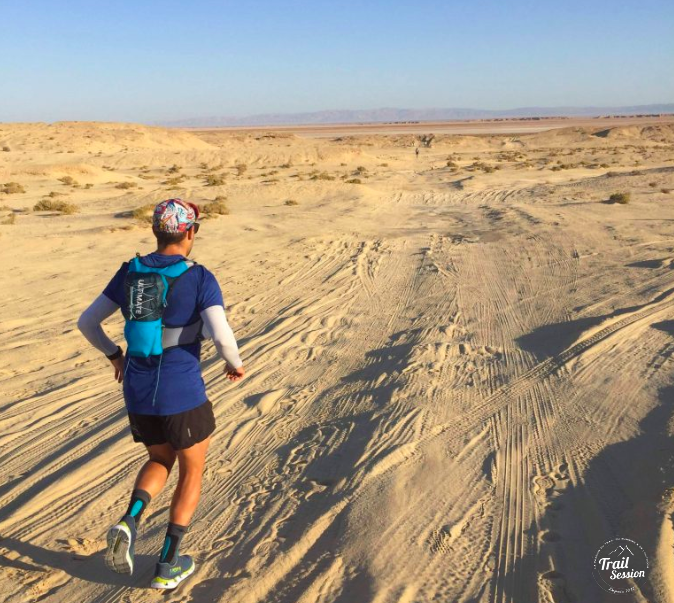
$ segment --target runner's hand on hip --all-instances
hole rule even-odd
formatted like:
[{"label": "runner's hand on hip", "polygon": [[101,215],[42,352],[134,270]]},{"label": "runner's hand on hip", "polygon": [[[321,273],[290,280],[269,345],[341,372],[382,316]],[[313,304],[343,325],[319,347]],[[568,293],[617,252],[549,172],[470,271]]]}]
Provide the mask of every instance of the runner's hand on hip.
[{"label": "runner's hand on hip", "polygon": [[244,377],[245,373],[243,366],[237,368],[233,368],[228,364],[226,364],[225,369],[225,373],[228,379],[233,382],[240,381]]},{"label": "runner's hand on hip", "polygon": [[123,382],[124,371],[125,355],[120,356],[120,357],[110,361],[113,366],[115,370],[115,380],[119,383]]}]

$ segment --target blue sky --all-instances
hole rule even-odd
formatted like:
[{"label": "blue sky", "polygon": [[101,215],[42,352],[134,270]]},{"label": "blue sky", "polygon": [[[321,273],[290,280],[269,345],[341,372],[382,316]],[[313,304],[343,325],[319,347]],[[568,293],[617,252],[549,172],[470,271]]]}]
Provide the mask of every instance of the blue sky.
[{"label": "blue sky", "polygon": [[107,2],[0,0],[0,121],[113,120],[150,122],[195,117],[344,109],[459,107],[498,109],[526,106],[593,105],[622,105],[674,102],[674,3],[670,0],[559,0],[367,1],[203,1],[111,0]]}]

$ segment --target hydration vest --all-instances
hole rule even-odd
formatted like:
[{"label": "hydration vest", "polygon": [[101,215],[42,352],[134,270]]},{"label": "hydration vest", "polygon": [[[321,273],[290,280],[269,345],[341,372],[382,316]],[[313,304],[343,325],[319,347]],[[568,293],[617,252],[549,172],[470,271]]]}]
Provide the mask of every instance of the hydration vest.
[{"label": "hydration vest", "polygon": [[127,344],[127,356],[146,357],[153,355],[162,355],[165,350],[175,346],[193,343],[203,339],[201,331],[201,321],[184,327],[167,327],[163,321],[164,310],[167,305],[167,297],[172,287],[178,279],[195,265],[195,261],[181,260],[164,267],[152,267],[141,264],[138,253],[130,262],[124,285],[125,301],[122,311],[125,321],[124,334]]}]

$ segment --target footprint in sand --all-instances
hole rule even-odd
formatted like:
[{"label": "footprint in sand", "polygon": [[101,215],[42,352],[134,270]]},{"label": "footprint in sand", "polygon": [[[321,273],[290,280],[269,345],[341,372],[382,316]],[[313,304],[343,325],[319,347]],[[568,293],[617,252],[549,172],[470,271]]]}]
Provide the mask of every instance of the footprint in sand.
[{"label": "footprint in sand", "polygon": [[428,539],[428,542],[433,553],[447,553],[451,551],[451,542],[452,538],[450,526],[442,526],[442,527],[432,531]]},{"label": "footprint in sand", "polygon": [[539,576],[539,601],[542,603],[574,603],[576,598],[567,587],[565,578],[563,574],[555,570],[551,570]]},{"label": "footprint in sand", "polygon": [[555,468],[552,472],[546,475],[537,476],[533,478],[533,489],[535,497],[540,506],[549,510],[558,510],[564,507],[560,502],[555,500],[567,486],[569,481],[568,466],[565,462]]},{"label": "footprint in sand", "polygon": [[100,550],[101,546],[99,541],[79,537],[81,538],[59,539],[55,540],[61,547],[63,549],[71,553],[74,560],[83,560]]},{"label": "footprint in sand", "polygon": [[546,542],[556,542],[561,540],[561,535],[554,531],[550,530],[548,531],[544,531],[539,534],[540,540]]}]

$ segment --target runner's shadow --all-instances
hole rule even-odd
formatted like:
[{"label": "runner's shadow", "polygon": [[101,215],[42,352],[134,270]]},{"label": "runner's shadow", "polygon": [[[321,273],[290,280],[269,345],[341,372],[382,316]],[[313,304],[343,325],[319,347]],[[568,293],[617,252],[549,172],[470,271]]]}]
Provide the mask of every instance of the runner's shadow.
[{"label": "runner's shadow", "polygon": [[32,563],[15,559],[10,559],[6,553],[0,553],[0,567],[23,571],[40,572],[48,572],[52,570],[60,570],[73,577],[87,582],[120,586],[139,586],[134,582],[145,581],[144,568],[153,568],[157,557],[150,555],[136,554],[134,560],[135,566],[134,576],[116,574],[106,567],[104,559],[104,550],[88,555],[83,555],[66,551],[55,551],[25,542],[12,537],[5,537],[0,539],[0,549],[8,549],[30,559]]},{"label": "runner's shadow", "polygon": [[[674,386],[661,388],[658,394],[659,403],[639,421],[639,430],[633,438],[606,446],[591,460],[579,484],[556,492],[549,490],[552,496],[540,524],[556,535],[555,539],[542,545],[544,556],[552,559],[554,568],[564,571],[547,571],[557,576],[557,588],[568,588],[579,595],[581,601],[600,601],[609,600],[592,578],[591,571],[595,553],[607,541],[618,536],[632,538],[641,546],[652,561],[656,559],[663,518],[672,513],[665,503],[667,490],[674,485],[674,442],[668,430],[674,415]],[[642,596],[650,601],[658,598],[649,579],[639,585]]]}]

